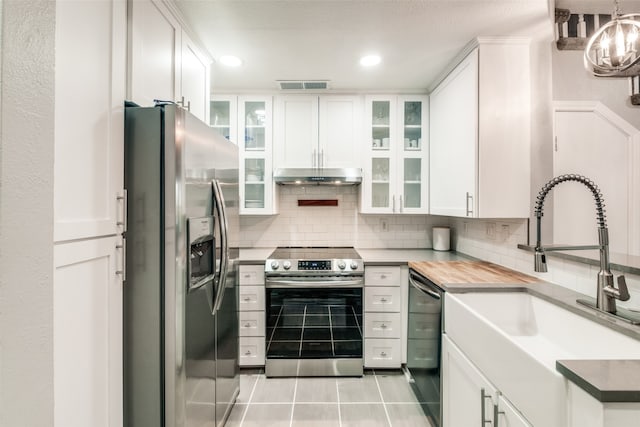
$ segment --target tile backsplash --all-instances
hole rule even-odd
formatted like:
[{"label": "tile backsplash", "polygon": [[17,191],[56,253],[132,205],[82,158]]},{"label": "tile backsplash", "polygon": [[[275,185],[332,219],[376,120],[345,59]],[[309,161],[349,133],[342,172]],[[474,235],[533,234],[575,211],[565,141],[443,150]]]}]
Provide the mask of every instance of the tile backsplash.
[{"label": "tile backsplash", "polygon": [[[363,248],[431,248],[431,227],[438,225],[447,225],[449,218],[423,215],[383,215],[359,214],[358,209],[359,189],[355,187],[313,186],[279,186],[279,214],[272,216],[242,216],[240,221],[241,231],[241,247],[310,246],[353,246]],[[338,206],[313,206],[299,207],[297,203],[298,199],[338,199]]]},{"label": "tile backsplash", "polygon": [[[548,273],[534,273],[533,268],[533,254],[517,248],[518,244],[527,242],[528,224],[526,219],[479,219],[457,218],[423,215],[384,215],[362,214],[358,212],[359,189],[355,187],[308,186],[288,186],[279,188],[279,214],[271,216],[242,216],[241,220],[240,247],[315,246],[353,246],[357,248],[409,248],[424,249],[432,247],[432,226],[451,226],[451,248],[476,258],[496,263],[504,266],[574,290],[595,297],[598,267],[551,257],[548,258]],[[619,305],[640,310],[640,276],[625,274],[632,298],[627,302]],[[298,207],[298,199],[338,199],[338,206],[316,206]],[[613,271],[616,276],[622,273]]]},{"label": "tile backsplash", "polygon": [[[496,263],[524,273],[571,289],[595,298],[596,290],[596,279],[599,267],[551,257],[547,257],[548,267],[548,273],[535,273],[533,266],[533,253],[518,249],[517,244],[527,243],[528,222],[524,219],[493,219],[489,220],[458,218],[449,218],[449,225],[452,229],[452,248],[458,251],[476,258]],[[631,296],[630,300],[626,302],[618,302],[618,305],[640,310],[640,276],[626,273],[625,275]],[[616,271],[611,272],[616,276],[623,273]]]}]

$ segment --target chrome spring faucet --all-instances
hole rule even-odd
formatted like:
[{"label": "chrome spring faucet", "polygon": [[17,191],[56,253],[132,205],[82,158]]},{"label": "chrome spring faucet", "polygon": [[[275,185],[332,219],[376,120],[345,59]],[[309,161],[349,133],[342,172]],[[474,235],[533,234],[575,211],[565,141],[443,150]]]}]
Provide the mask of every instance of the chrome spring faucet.
[{"label": "chrome spring faucet", "polygon": [[[543,186],[537,197],[534,211],[537,221],[537,235],[535,251],[535,263],[534,268],[536,272],[547,272],[545,251],[576,250],[584,250],[599,249],[600,259],[600,270],[597,277],[597,291],[595,308],[610,313],[616,313],[616,299],[627,301],[630,297],[623,274],[617,278],[617,289],[613,284],[613,275],[610,270],[609,251],[609,239],[602,193],[593,181],[581,175],[567,174],[555,177]],[[557,185],[569,181],[573,181],[583,184],[591,191],[595,199],[599,241],[599,245],[575,246],[553,246],[543,247],[541,241],[541,223],[544,201],[548,193]]]}]

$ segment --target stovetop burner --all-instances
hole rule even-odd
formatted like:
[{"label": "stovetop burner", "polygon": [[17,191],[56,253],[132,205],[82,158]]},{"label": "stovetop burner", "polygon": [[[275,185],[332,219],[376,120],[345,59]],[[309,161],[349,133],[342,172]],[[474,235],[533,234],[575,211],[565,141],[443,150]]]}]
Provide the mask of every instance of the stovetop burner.
[{"label": "stovetop burner", "polygon": [[356,250],[352,247],[278,247],[269,257],[269,259],[309,260],[322,259],[360,259],[360,257]]}]

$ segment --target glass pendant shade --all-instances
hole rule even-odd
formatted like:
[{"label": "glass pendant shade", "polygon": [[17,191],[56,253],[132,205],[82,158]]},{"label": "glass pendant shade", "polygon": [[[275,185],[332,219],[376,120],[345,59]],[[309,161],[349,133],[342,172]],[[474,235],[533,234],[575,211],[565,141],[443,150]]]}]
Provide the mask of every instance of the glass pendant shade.
[{"label": "glass pendant shade", "polygon": [[640,14],[628,14],[621,16],[615,15],[613,19],[596,31],[590,39],[584,53],[584,63],[587,70],[597,76],[606,77],[623,77],[640,74],[640,56],[638,52],[639,42],[638,37],[640,33],[640,22],[635,19],[640,18]]}]

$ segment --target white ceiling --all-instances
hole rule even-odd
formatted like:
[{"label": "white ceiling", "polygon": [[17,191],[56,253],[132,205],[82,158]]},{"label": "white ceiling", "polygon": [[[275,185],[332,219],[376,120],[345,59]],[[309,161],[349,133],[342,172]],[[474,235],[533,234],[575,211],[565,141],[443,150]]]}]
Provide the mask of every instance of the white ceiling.
[{"label": "white ceiling", "polygon": [[[175,0],[187,22],[215,59],[231,53],[244,60],[243,67],[231,69],[215,64],[212,70],[212,92],[226,92],[277,89],[276,80],[330,80],[330,88],[339,91],[386,91],[424,91],[437,76],[471,39],[477,36],[521,35],[534,37],[547,36],[552,29],[549,0],[248,0]],[[382,56],[382,64],[372,69],[363,69],[358,62],[360,56],[374,51]]]}]

